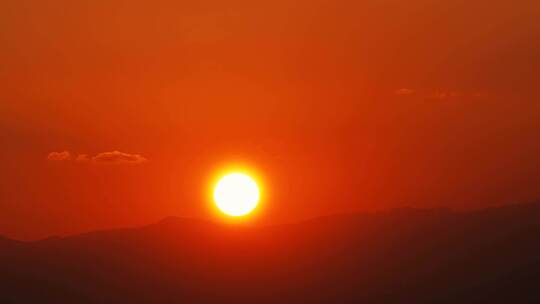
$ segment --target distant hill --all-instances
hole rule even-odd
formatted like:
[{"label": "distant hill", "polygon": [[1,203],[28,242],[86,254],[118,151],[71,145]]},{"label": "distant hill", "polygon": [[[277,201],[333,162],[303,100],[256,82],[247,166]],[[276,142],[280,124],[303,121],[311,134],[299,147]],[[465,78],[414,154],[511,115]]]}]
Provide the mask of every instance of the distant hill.
[{"label": "distant hill", "polygon": [[2,248],[2,246],[7,246],[12,245],[17,243],[18,242],[7,238],[0,235],[0,248]]},{"label": "distant hill", "polygon": [[200,220],[168,218],[158,223],[139,228],[95,232],[64,238],[55,238],[36,242],[22,243],[0,239],[0,303],[540,303],[540,204],[509,206],[466,213],[458,213],[445,210],[398,209],[380,213],[330,216],[293,224],[258,227],[223,225]]}]

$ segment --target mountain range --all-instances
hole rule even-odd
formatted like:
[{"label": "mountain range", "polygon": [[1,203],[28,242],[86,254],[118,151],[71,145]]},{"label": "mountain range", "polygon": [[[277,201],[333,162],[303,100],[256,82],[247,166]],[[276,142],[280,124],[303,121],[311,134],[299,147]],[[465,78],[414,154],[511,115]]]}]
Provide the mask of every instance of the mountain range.
[{"label": "mountain range", "polygon": [[302,222],[269,226],[233,225],[195,219],[167,218],[157,223],[142,227],[101,231],[29,242],[20,242],[0,237],[0,303],[270,303],[540,303],[540,203],[530,203],[466,212],[458,212],[442,209],[427,210],[407,208],[381,212],[327,216]]}]

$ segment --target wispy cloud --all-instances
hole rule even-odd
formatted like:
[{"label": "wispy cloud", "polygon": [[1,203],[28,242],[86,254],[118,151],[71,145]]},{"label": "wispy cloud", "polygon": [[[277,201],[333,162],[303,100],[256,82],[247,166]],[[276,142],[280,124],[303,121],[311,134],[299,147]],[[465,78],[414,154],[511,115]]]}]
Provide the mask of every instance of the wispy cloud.
[{"label": "wispy cloud", "polygon": [[114,151],[98,153],[98,154],[92,157],[87,154],[79,154],[75,159],[69,151],[56,152],[52,152],[48,154],[47,159],[51,161],[74,161],[82,163],[105,164],[140,164],[148,161],[146,158],[138,154],[133,154],[117,151],[119,150],[114,150]]},{"label": "wispy cloud", "polygon": [[89,161],[92,159],[86,154],[79,154],[76,158],[75,160],[79,162],[84,162]]},{"label": "wispy cloud", "polygon": [[486,97],[487,93],[483,91],[465,91],[445,89],[444,88],[436,89],[418,89],[402,88],[395,91],[394,90],[394,94],[398,96],[405,96],[414,95],[420,98],[435,100],[448,100],[460,98],[475,98]]},{"label": "wispy cloud", "polygon": [[70,161],[72,158],[71,154],[69,151],[55,152],[53,151],[48,154],[47,159],[50,161]]},{"label": "wispy cloud", "polygon": [[118,164],[126,163],[131,164],[136,164],[143,163],[147,161],[147,159],[138,154],[131,154],[118,151],[114,150],[116,151],[106,152],[100,153],[91,158],[93,162],[101,163]]},{"label": "wispy cloud", "polygon": [[396,96],[397,95],[413,95],[416,91],[412,89],[406,88],[402,88],[395,91]]},{"label": "wispy cloud", "polygon": [[440,90],[436,90],[431,92],[430,92],[428,96],[429,98],[440,99],[448,99],[465,96],[465,94],[461,92],[456,91]]}]

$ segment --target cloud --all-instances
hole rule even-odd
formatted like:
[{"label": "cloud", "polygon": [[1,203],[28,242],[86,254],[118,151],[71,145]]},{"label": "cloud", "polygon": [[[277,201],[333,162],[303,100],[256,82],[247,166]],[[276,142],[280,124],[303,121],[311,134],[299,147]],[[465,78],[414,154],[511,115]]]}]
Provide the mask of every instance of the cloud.
[{"label": "cloud", "polygon": [[89,156],[86,154],[79,154],[75,160],[79,162],[86,162],[91,160]]},{"label": "cloud", "polygon": [[75,161],[81,163],[108,164],[140,164],[148,161],[146,158],[138,154],[134,154],[126,153],[115,150],[116,151],[105,152],[99,153],[92,157],[87,154],[78,154],[77,157],[73,157],[69,151],[57,152],[52,152],[48,154],[47,159],[51,161]]},{"label": "cloud", "polygon": [[428,97],[436,99],[448,99],[453,98],[460,97],[464,96],[464,94],[460,92],[454,91],[436,90],[438,91],[431,92],[431,93]]},{"label": "cloud", "polygon": [[471,95],[473,96],[471,97],[480,98],[488,97],[488,93],[486,92],[476,92]]},{"label": "cloud", "polygon": [[132,154],[121,152],[116,150],[114,151],[100,153],[90,159],[94,162],[98,163],[117,164],[136,164],[143,163],[147,161],[147,159],[138,154]]},{"label": "cloud", "polygon": [[395,94],[398,95],[411,95],[415,93],[415,90],[407,88],[403,88],[396,90]]},{"label": "cloud", "polygon": [[464,98],[480,98],[488,96],[487,92],[481,91],[465,91],[442,89],[444,88],[436,89],[421,89],[417,90],[406,88],[402,88],[395,91],[395,95],[402,96],[407,96],[414,95],[418,97],[433,100],[450,100]]},{"label": "cloud", "polygon": [[70,161],[72,158],[71,153],[68,151],[63,151],[61,152],[50,152],[47,157],[48,160],[53,161]]}]

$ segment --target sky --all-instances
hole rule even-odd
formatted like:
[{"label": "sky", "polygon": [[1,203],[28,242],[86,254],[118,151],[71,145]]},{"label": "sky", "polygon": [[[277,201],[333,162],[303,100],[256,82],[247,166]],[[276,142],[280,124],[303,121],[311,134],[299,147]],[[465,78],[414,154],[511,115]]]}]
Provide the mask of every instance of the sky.
[{"label": "sky", "polygon": [[230,1],[114,0],[74,1],[4,0],[0,5],[0,235],[27,240],[94,230],[151,223],[168,216],[212,218],[207,199],[208,183],[220,169],[236,163],[251,169],[262,179],[266,197],[256,223],[272,224],[337,213],[368,211],[399,207],[471,209],[540,199],[540,38],[540,2],[533,0],[408,0],[318,0]]}]

